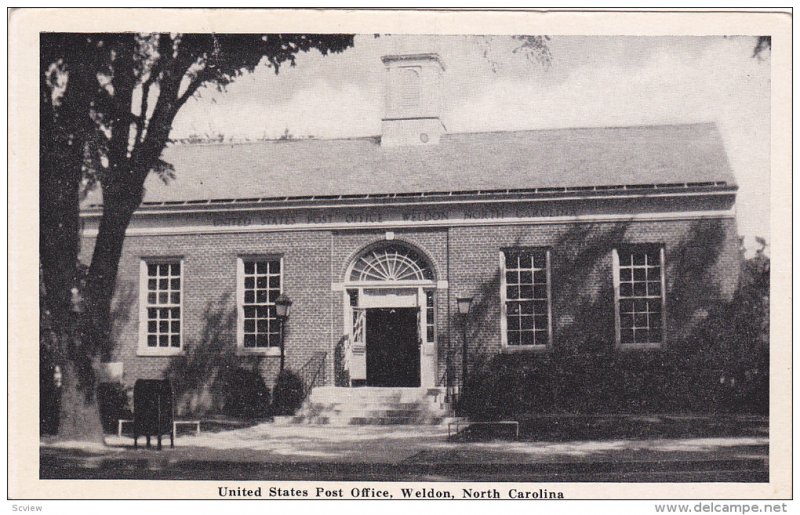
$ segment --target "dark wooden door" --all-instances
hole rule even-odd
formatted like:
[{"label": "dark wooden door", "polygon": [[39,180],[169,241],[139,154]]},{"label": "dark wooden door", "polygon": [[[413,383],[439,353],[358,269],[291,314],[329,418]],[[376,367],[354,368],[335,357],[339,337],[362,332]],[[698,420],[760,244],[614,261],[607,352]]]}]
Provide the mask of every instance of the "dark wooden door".
[{"label": "dark wooden door", "polygon": [[366,351],[367,385],[371,386],[420,387],[420,356],[418,326],[418,308],[379,308],[366,310]]}]

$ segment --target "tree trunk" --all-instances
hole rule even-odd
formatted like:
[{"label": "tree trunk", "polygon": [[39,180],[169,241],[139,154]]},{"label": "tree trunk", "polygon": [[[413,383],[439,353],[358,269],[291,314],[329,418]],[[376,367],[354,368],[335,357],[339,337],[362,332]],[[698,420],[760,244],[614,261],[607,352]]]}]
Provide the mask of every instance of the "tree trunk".
[{"label": "tree trunk", "polygon": [[65,122],[69,117],[54,109],[50,98],[51,92],[42,74],[40,110],[40,207],[40,260],[42,268],[46,307],[60,317],[70,310],[70,290],[74,284],[79,248],[79,194],[83,160],[84,130],[72,132],[68,130],[78,122]]},{"label": "tree trunk", "polygon": [[[85,142],[93,129],[93,123],[88,114],[89,93],[97,79],[81,67],[70,67],[70,87],[57,108],[52,102],[52,92],[42,71],[40,78],[40,260],[42,284],[40,288],[42,315],[47,322],[40,327],[40,331],[49,333],[40,335],[40,352],[48,354],[40,358],[40,364],[51,363],[59,368],[62,377],[60,395],[53,389],[48,391],[53,395],[41,409],[59,410],[59,430],[57,438],[61,440],[88,440],[102,442],[102,430],[95,392],[94,372],[91,366],[91,358],[79,340],[71,302],[71,289],[78,284],[78,257],[80,242],[79,198]],[[53,381],[52,370],[45,370],[42,381]],[[43,71],[51,61],[45,59],[42,64]]]},{"label": "tree trunk", "polygon": [[104,360],[110,359],[113,346],[111,339],[111,307],[119,264],[124,242],[125,233],[141,196],[141,186],[138,187],[138,193],[135,186],[118,195],[110,188],[104,188],[104,209],[98,232],[87,280],[87,299],[88,315],[84,335],[94,352]]},{"label": "tree trunk", "polygon": [[69,359],[63,360],[60,366],[62,378],[61,394],[59,414],[59,423],[57,439],[61,441],[86,441],[103,443],[103,430],[101,422],[94,373],[91,360],[86,359]]},{"label": "tree trunk", "polygon": [[[58,440],[73,440],[103,442],[103,431],[98,403],[95,367],[99,362],[109,359],[114,346],[110,338],[111,321],[110,308],[125,232],[138,202],[118,199],[111,191],[108,196],[104,195],[104,210],[85,289],[87,310],[82,320],[62,320],[56,327],[68,328],[58,332],[60,355],[58,361],[62,376],[61,398],[59,412]],[[73,315],[67,312],[66,319]],[[134,191],[132,197],[139,198]]]}]

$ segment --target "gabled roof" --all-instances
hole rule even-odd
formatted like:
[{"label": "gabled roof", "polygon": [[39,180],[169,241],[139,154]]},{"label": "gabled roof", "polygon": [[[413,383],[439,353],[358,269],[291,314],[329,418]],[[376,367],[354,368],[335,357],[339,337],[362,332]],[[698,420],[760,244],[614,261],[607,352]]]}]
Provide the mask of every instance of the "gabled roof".
[{"label": "gabled roof", "polygon": [[[734,180],[720,135],[714,124],[675,125],[446,134],[436,146],[381,147],[378,138],[270,141],[250,143],[192,144],[172,145],[165,149],[161,158],[175,167],[175,179],[166,184],[151,174],[146,183],[145,203],[230,199],[442,192],[473,190],[506,190],[613,186],[711,183],[733,185]],[[84,204],[98,203],[98,195],[94,192]]]}]

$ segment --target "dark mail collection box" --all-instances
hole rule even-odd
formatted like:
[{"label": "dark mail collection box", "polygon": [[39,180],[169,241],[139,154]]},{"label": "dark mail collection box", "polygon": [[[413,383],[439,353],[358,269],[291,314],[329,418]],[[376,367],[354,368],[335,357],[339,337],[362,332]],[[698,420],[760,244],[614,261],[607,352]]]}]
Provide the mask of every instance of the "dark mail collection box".
[{"label": "dark mail collection box", "polygon": [[138,447],[138,437],[144,435],[149,449],[151,436],[157,436],[157,449],[162,450],[161,435],[170,434],[170,446],[174,449],[174,428],[173,393],[171,383],[167,380],[140,379],[135,382],[134,389],[134,447]]}]

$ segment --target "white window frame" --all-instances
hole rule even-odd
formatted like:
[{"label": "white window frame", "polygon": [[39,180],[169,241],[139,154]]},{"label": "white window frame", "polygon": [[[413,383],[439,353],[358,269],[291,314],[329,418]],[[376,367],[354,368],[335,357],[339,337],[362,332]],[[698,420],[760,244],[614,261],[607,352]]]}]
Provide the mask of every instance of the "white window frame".
[{"label": "white window frame", "polygon": [[[436,311],[437,306],[435,289],[428,288],[423,290],[422,295],[422,299],[424,303],[420,310],[421,321],[424,328],[424,334],[421,335],[421,341],[428,344],[435,344],[437,340],[437,334]],[[430,308],[432,313],[432,320],[429,320],[428,313],[427,299],[430,293],[434,305]],[[427,331],[429,325],[432,329],[432,338],[429,341]]]},{"label": "white window frame", "polygon": [[[185,295],[184,288],[186,274],[185,259],[181,256],[153,256],[153,257],[140,257],[139,290],[139,341],[137,351],[137,356],[173,356],[182,354],[184,350],[184,335],[185,331],[184,318]],[[180,313],[180,322],[179,347],[151,347],[147,346],[148,326],[149,319],[147,315],[148,303],[148,265],[173,264],[180,264],[180,301],[178,306]]]},{"label": "white window frame", "polygon": [[[499,253],[500,281],[500,297],[501,315],[500,319],[501,341],[501,347],[504,352],[546,352],[552,350],[552,340],[553,336],[552,325],[552,305],[551,282],[551,249],[547,247],[525,246],[502,248]],[[506,252],[508,251],[544,251],[546,260],[547,300],[547,315],[548,319],[547,344],[517,345],[509,345],[507,330],[508,325],[507,312]]]},{"label": "white window frame", "polygon": [[627,245],[624,247],[633,248],[640,247],[642,248],[658,246],[659,252],[661,279],[661,342],[635,343],[621,343],[620,295],[620,266],[619,249],[616,248],[612,249],[614,296],[615,324],[615,347],[619,350],[638,350],[659,349],[665,344],[667,328],[666,323],[666,314],[667,310],[666,301],[666,283],[665,252],[664,245],[648,244],[635,244]]},{"label": "white window frame", "polygon": [[[284,293],[284,260],[283,255],[271,254],[259,254],[255,255],[242,255],[237,258],[236,296],[237,310],[237,328],[236,339],[237,353],[242,354],[253,354],[273,356],[280,356],[280,346],[260,347],[244,347],[244,295],[245,291],[244,284],[244,265],[245,261],[279,261],[280,265],[280,283],[279,294]],[[279,329],[283,332],[283,326]]]}]

